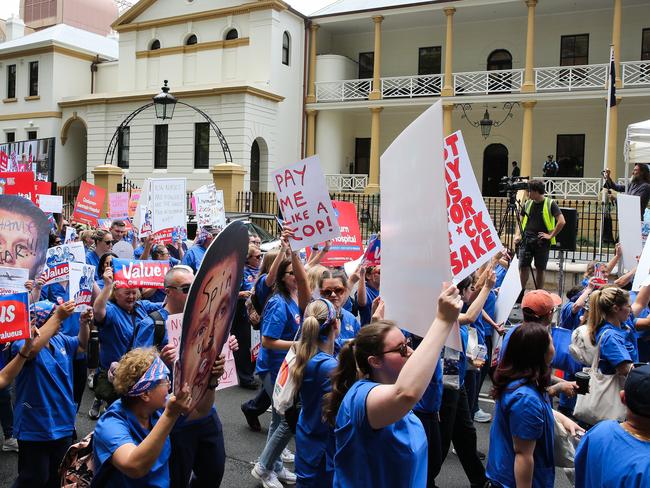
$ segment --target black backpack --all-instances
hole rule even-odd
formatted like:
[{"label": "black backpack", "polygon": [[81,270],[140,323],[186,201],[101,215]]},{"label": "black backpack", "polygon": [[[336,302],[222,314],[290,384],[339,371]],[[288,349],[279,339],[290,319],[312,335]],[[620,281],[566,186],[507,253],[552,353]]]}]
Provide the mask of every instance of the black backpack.
[{"label": "black backpack", "polygon": [[[147,315],[152,319],[154,323],[154,331],[153,338],[154,340],[152,346],[156,347],[160,352],[161,348],[160,347],[165,335],[166,330],[165,327],[165,321],[160,311],[156,310]],[[134,342],[142,322],[138,322],[134,328],[133,335],[129,349],[129,350],[133,349]]]}]

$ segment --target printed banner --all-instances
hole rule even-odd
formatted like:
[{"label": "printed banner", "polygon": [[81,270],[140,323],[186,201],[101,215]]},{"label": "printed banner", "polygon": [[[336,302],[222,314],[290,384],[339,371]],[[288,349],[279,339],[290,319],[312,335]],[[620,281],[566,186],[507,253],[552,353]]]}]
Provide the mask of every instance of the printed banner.
[{"label": "printed banner", "polygon": [[451,268],[454,282],[458,283],[486,262],[503,247],[489,214],[477,183],[463,139],[461,132],[458,131],[446,137],[444,142],[445,176],[446,187]]},{"label": "printed banner", "polygon": [[28,292],[24,285],[29,279],[29,273],[27,269],[22,268],[4,267],[0,267],[0,295],[4,295],[11,294]]},{"label": "printed banner", "polygon": [[[338,267],[342,266],[346,263],[358,259],[363,253],[362,239],[357,214],[356,206],[353,202],[333,201],[332,202],[339,226],[341,232],[340,236],[333,239],[329,252],[321,260],[320,264],[327,267]],[[311,246],[307,250],[307,257],[311,256]]]},{"label": "printed banner", "polygon": [[37,206],[45,213],[55,213],[59,214],[62,213],[63,201],[63,196],[57,195],[53,195],[37,194],[36,197],[37,202]]},{"label": "printed banner", "polygon": [[126,219],[129,214],[129,194],[125,192],[119,192],[117,193],[109,193],[108,198],[109,205],[108,208],[108,217],[111,219]]},{"label": "printed banner", "polygon": [[635,195],[618,194],[617,199],[617,204],[619,235],[619,242],[623,243],[622,249],[623,267],[628,270],[632,270],[638,264],[642,250],[642,229],[640,209],[640,197]]},{"label": "printed banner", "polygon": [[26,292],[0,296],[0,343],[4,343],[11,342],[23,339],[28,339],[31,335],[29,309],[29,294]]},{"label": "printed banner", "polygon": [[46,285],[64,281],[69,279],[69,262],[85,263],[85,249],[82,242],[74,242],[53,247],[47,250],[46,259],[46,266],[43,272],[42,277]]},{"label": "printed banner", "polygon": [[150,203],[147,210],[151,212],[151,230],[156,236],[157,242],[167,243],[174,242],[180,235],[181,239],[186,233],[186,178],[180,178],[174,179],[170,178],[163,179],[150,179],[150,193],[149,195]]},{"label": "printed banner", "polygon": [[168,343],[174,346],[178,351],[180,347],[182,332],[182,325],[183,313],[169,315],[165,323],[168,339]]},{"label": "printed banner", "polygon": [[221,390],[229,387],[238,385],[238,377],[237,375],[235,361],[233,353],[229,346],[227,340],[222,349],[221,354],[225,356],[225,367],[223,375],[219,378],[219,383],[216,390]]},{"label": "printed banner", "polygon": [[111,260],[114,278],[114,286],[117,288],[164,288],[164,278],[170,267],[169,261],[139,260],[130,260],[115,258]]},{"label": "printed banner", "polygon": [[36,198],[36,192],[34,180],[34,174],[30,172],[2,172],[0,175],[0,194],[11,195],[18,195],[35,202]]},{"label": "printed banner", "polygon": [[279,208],[284,220],[296,231],[290,242],[295,249],[311,246],[340,236],[341,233],[318,157],[314,156],[280,169],[272,173],[272,177],[279,204]]},{"label": "printed banner", "polygon": [[72,217],[72,221],[93,226],[97,226],[97,221],[102,211],[105,199],[106,191],[102,188],[91,184],[85,181],[82,181],[76,201]]},{"label": "printed banner", "polygon": [[236,221],[228,224],[211,243],[204,256],[203,260],[189,291],[183,314],[183,328],[179,358],[174,374],[174,390],[177,395],[183,384],[188,383],[191,388],[192,408],[201,401],[208,387],[211,367],[225,344],[229,335],[243,273],[243,268],[248,248],[248,231],[243,222]]},{"label": "printed banner", "polygon": [[69,291],[70,297],[74,299],[75,303],[75,312],[83,312],[91,307],[93,286],[94,284],[95,266],[72,262],[69,265]]},{"label": "printed banner", "polygon": [[78,237],[78,236],[77,232],[75,228],[71,226],[67,226],[69,227],[66,227],[66,232],[64,242],[64,244],[68,244],[76,241]]},{"label": "printed banner", "polygon": [[381,241],[379,235],[372,234],[370,238],[362,259],[363,264],[367,266],[377,266],[381,264]]},{"label": "printed banner", "polygon": [[36,181],[52,181],[54,177],[55,149],[55,138],[48,138],[44,139],[27,140],[4,144],[0,144],[0,171],[21,172],[32,172]]},{"label": "printed banner", "polygon": [[131,192],[129,201],[128,206],[128,216],[132,218],[135,216],[136,211],[140,198],[142,190],[138,189],[132,189]]}]

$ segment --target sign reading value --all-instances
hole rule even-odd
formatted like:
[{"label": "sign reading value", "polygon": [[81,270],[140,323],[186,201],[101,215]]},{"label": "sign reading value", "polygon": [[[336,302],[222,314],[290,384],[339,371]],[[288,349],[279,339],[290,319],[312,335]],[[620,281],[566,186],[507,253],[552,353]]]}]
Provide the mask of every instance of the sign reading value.
[{"label": "sign reading value", "polygon": [[142,287],[149,288],[164,288],[164,278],[170,266],[168,261],[130,260],[113,258],[112,265],[114,276],[114,284],[116,288],[138,288]]},{"label": "sign reading value", "polygon": [[11,294],[0,296],[0,343],[6,343],[22,339],[26,339],[30,337],[30,322],[29,315],[28,292]]}]

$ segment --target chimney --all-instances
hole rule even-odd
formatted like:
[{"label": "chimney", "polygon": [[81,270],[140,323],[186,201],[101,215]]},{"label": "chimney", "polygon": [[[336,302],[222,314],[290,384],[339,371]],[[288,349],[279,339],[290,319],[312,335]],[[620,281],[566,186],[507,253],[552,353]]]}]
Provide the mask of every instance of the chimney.
[{"label": "chimney", "polygon": [[13,14],[10,18],[6,20],[5,25],[6,41],[11,41],[23,37],[25,34],[25,23],[18,17]]}]

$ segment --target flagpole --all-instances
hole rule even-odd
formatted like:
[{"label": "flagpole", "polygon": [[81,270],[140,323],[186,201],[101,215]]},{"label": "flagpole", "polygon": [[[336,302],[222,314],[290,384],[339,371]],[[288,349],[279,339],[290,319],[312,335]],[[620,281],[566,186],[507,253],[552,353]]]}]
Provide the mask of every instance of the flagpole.
[{"label": "flagpole", "polygon": [[[606,181],[605,171],[607,170],[608,154],[609,128],[610,126],[610,111],[611,113],[610,101],[613,87],[611,69],[612,71],[614,52],[614,47],[612,43],[610,46],[610,61],[608,67],[608,74],[607,78],[608,82],[608,86],[606,108],[606,118],[605,131],[604,146],[603,169],[603,179]],[[608,191],[603,188],[602,190],[602,202],[601,217],[599,239],[599,257],[602,261],[602,249],[603,233],[605,209]]]}]

